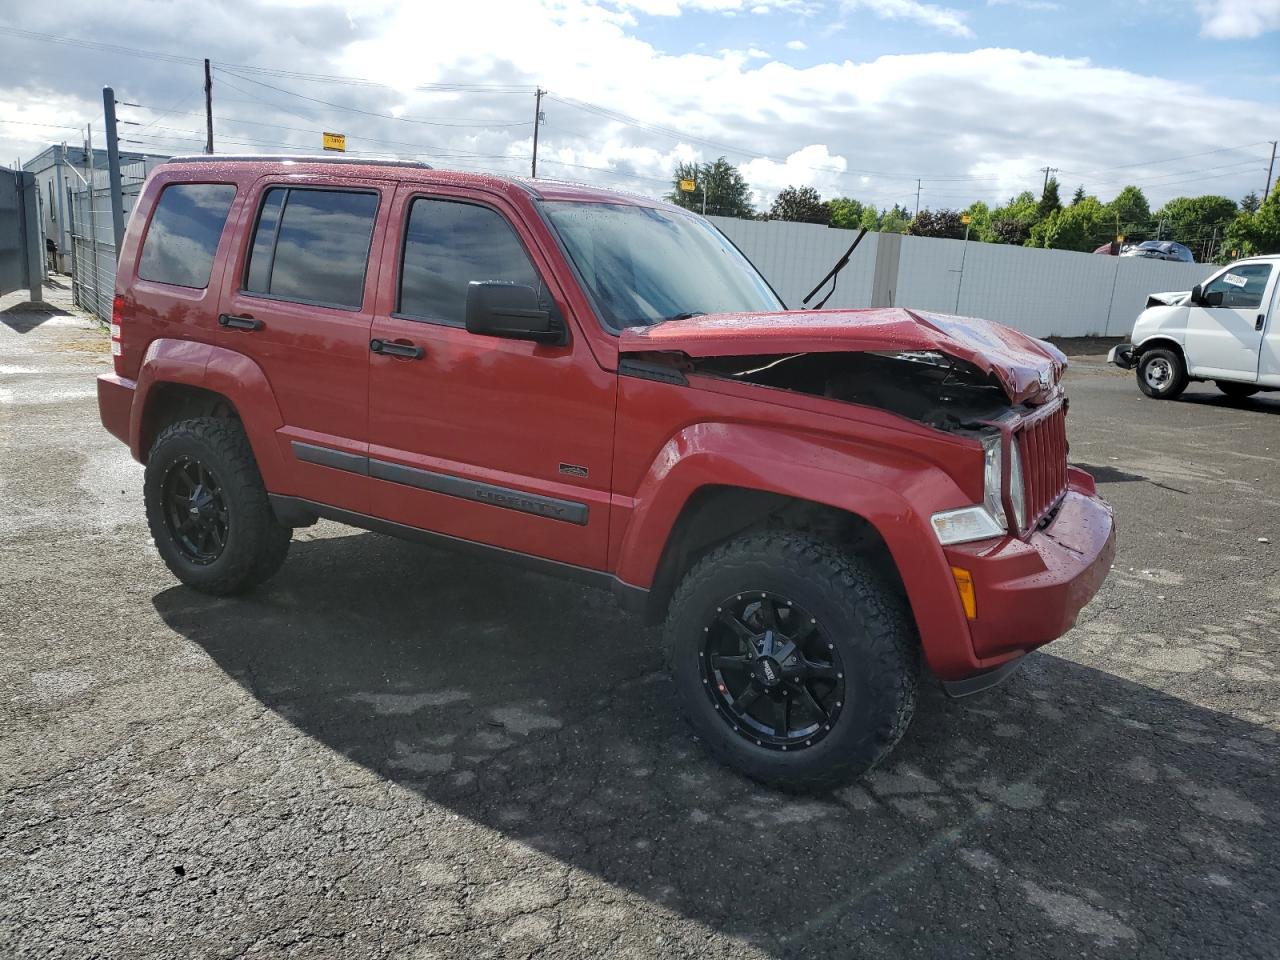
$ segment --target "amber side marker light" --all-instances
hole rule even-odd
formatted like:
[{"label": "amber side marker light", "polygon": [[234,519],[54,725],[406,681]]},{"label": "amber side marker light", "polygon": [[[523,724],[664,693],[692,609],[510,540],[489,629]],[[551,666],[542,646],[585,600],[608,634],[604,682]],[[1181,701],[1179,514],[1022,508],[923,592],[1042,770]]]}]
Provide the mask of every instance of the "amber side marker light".
[{"label": "amber side marker light", "polygon": [[971,573],[965,569],[953,566],[951,569],[966,616],[970,620],[976,620],[976,595]]}]

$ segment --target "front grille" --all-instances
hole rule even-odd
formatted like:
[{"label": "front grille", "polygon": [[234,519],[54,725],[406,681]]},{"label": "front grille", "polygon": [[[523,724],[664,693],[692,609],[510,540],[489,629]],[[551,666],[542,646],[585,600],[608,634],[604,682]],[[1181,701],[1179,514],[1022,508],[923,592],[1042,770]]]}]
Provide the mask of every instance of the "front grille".
[{"label": "front grille", "polygon": [[1057,506],[1067,488],[1067,465],[1068,447],[1066,433],[1066,406],[1060,400],[1036,412],[1030,420],[1025,420],[1016,436],[1021,457],[1026,507],[1026,529],[1035,529],[1046,516]]}]

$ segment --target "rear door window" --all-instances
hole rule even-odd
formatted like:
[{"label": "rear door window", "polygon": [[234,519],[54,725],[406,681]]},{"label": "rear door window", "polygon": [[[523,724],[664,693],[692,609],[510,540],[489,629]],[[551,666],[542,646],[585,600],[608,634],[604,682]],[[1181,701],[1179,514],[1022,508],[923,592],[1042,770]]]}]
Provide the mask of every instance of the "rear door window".
[{"label": "rear door window", "polygon": [[501,280],[540,288],[540,278],[508,221],[494,209],[470,203],[420,198],[412,202],[405,237],[398,314],[405,317],[458,326],[465,324],[465,309],[468,286],[471,281]]},{"label": "rear door window", "polygon": [[353,309],[362,306],[372,233],[378,205],[377,193],[306,188],[274,187],[266,192],[255,230],[244,287],[246,292],[287,300]]},{"label": "rear door window", "polygon": [[214,257],[237,188],[232,184],[171,184],[162,191],[144,241],[138,268],[138,277],[150,281],[197,289],[208,287]]}]

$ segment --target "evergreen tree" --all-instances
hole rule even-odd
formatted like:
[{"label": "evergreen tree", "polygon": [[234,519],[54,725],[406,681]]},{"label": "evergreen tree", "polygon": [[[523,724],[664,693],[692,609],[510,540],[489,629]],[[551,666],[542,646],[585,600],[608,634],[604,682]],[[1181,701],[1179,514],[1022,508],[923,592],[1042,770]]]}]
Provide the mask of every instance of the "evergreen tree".
[{"label": "evergreen tree", "polygon": [[1059,192],[1059,185],[1056,177],[1050,177],[1047,181],[1037,208],[1037,219],[1043,220],[1062,208]]},{"label": "evergreen tree", "polygon": [[770,210],[770,219],[825,224],[829,223],[830,211],[815,188],[806,186],[800,187],[789,186],[779,193]]}]

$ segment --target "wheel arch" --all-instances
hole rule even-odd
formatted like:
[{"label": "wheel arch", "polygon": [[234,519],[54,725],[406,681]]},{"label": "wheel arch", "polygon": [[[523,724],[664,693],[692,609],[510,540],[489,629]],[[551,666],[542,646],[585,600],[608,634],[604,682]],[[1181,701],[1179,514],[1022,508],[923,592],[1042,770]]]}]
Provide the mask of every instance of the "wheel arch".
[{"label": "wheel arch", "polygon": [[1159,334],[1149,337],[1135,346],[1135,353],[1139,359],[1145,353],[1153,349],[1164,348],[1173,350],[1181,359],[1185,368],[1187,364],[1186,354],[1183,345],[1168,335]]},{"label": "wheel arch", "polygon": [[146,396],[142,410],[137,441],[144,464],[156,439],[162,431],[173,423],[197,417],[219,417],[239,420],[240,416],[231,399],[215,391],[190,384],[166,380],[154,383]]},{"label": "wheel arch", "polygon": [[647,623],[660,623],[683,574],[721,543],[758,530],[779,529],[810,533],[869,560],[891,589],[906,601],[906,588],[890,548],[876,526],[861,514],[817,501],[763,489],[708,483],[694,490],[684,504],[667,537],[656,568],[645,612]]},{"label": "wheel arch", "polygon": [[227,416],[240,420],[268,489],[280,489],[287,472],[275,441],[275,433],[284,423],[265,372],[245,354],[209,344],[158,338],[148,347],[140,369],[130,416],[130,448],[135,459],[145,464],[152,443],[165,426],[189,416]]}]

